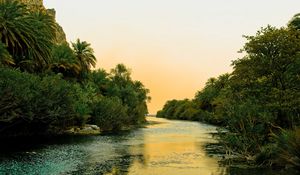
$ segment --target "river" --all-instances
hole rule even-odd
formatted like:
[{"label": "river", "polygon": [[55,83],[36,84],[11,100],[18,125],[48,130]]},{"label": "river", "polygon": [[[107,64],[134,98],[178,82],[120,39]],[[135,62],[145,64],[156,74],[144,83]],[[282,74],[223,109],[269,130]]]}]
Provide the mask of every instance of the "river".
[{"label": "river", "polygon": [[[217,142],[210,134],[216,132],[216,127],[209,125],[196,122],[180,121],[174,121],[152,117],[146,119],[152,123],[144,128],[142,128],[120,134],[109,134],[97,136],[84,136],[56,138],[55,140],[39,141],[28,140],[21,144],[15,145],[7,151],[2,148],[0,154],[0,174],[27,175],[62,175],[66,174],[109,175],[107,174],[116,175],[122,174],[135,175],[214,175],[237,174],[260,174],[270,175],[277,171],[251,169],[245,170],[220,166],[218,162],[220,156],[207,154],[205,150],[205,144]],[[2,147],[6,143],[1,143]]]}]

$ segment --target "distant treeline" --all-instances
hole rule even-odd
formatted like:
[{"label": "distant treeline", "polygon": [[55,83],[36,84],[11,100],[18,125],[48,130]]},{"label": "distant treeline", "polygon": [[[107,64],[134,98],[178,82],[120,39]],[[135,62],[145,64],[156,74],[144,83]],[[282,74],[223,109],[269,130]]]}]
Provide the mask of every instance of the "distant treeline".
[{"label": "distant treeline", "polygon": [[164,106],[162,110],[157,113],[157,117],[162,117],[172,119],[194,120],[218,125],[227,129],[227,133],[220,134],[220,141],[228,153],[246,161],[254,162],[258,165],[263,166],[289,166],[300,167],[300,131],[299,127],[300,123],[300,13],[292,18],[287,27],[278,28],[270,26],[260,29],[255,36],[245,36],[247,42],[241,50],[245,56],[232,62],[233,72],[222,75],[217,78],[210,78],[203,89],[195,94],[195,98],[191,100],[172,100],[167,102]]},{"label": "distant treeline", "polygon": [[10,0],[0,0],[0,121],[0,137],[42,135],[59,134],[72,127],[80,127],[86,124],[96,124],[103,130],[117,130],[145,122],[145,114],[147,114],[147,108],[146,103],[149,99],[148,95],[149,91],[141,82],[132,80],[129,69],[123,64],[118,65],[108,73],[102,69],[94,70],[90,69],[96,65],[96,58],[90,44],[85,41],[78,40],[70,45],[64,41],[56,42],[57,25],[54,17],[44,9],[35,8],[33,9],[18,1]]}]

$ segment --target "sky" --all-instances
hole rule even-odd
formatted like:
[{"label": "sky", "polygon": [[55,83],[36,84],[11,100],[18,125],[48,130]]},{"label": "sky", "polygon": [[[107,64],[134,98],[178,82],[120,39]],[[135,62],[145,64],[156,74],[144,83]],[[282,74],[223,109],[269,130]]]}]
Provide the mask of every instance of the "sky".
[{"label": "sky", "polygon": [[45,8],[54,8],[56,12],[56,19],[63,28],[69,41],[74,41],[79,38],[90,43],[94,50],[97,58],[97,68],[103,68],[109,72],[117,63],[123,63],[131,69],[133,79],[141,81],[150,91],[151,101],[148,105],[149,113],[154,114],[161,109],[167,100],[193,98],[196,92],[204,87],[206,80],[211,77],[216,77],[224,73],[232,72],[231,61],[243,56],[239,51],[246,41],[242,36],[255,34],[257,30],[268,25],[280,27],[286,25],[293,15],[300,12],[300,0],[294,0],[177,0],[44,0]]}]

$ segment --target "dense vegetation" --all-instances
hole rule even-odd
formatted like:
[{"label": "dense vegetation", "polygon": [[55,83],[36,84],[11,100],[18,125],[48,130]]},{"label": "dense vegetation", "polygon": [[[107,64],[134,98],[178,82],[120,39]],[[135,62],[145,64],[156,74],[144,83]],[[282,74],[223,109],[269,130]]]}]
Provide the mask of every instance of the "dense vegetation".
[{"label": "dense vegetation", "polygon": [[56,34],[57,26],[54,17],[44,9],[35,8],[33,9],[17,1],[7,0],[0,0],[0,114],[0,137],[58,134],[62,133],[67,129],[75,126],[79,127],[88,123],[97,125],[103,130],[119,130],[123,128],[144,123],[147,110],[146,102],[149,100],[148,91],[141,82],[132,80],[130,74],[130,70],[123,64],[118,65],[108,73],[102,69],[94,70],[90,69],[96,65],[96,58],[90,44],[85,41],[78,40],[70,45],[66,42],[56,43]]},{"label": "dense vegetation", "polygon": [[221,125],[229,131],[220,135],[220,141],[230,154],[236,157],[242,158],[246,161],[254,162],[258,165],[271,166],[291,166],[300,167],[300,132],[299,128],[300,124],[300,25],[300,15],[298,14],[292,18],[287,27],[278,28],[269,26],[260,29],[255,36],[245,36],[247,41],[241,52],[245,53],[245,56],[232,62],[233,72],[229,74],[222,75],[217,78],[212,78],[208,80],[205,86],[201,91],[197,92],[193,100],[172,100],[167,102],[162,110],[157,113],[157,117],[162,117],[174,119],[183,119],[201,121]]}]

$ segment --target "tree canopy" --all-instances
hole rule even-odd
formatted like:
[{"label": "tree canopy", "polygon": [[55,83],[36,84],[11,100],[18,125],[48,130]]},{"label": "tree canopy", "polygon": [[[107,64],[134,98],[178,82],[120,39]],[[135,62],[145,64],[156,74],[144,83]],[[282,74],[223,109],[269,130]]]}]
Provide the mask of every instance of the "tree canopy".
[{"label": "tree canopy", "polygon": [[[280,161],[284,164],[295,166],[299,166],[299,154],[294,151],[300,149],[297,139],[299,138],[300,114],[300,47],[299,14],[296,14],[288,24],[288,27],[284,27],[278,28],[270,26],[262,28],[253,36],[245,36],[247,41],[241,51],[245,56],[232,62],[233,70],[231,73],[224,74],[216,78],[210,78],[203,89],[197,92],[193,100],[172,100],[167,102],[161,111],[157,113],[157,117],[162,117],[174,119],[185,119],[202,121],[220,125],[225,128],[228,132],[220,134],[220,141],[228,150],[240,155],[241,158],[249,159],[249,157],[258,164],[263,165],[273,165]],[[186,113],[190,110],[190,105],[195,112]],[[193,103],[187,106],[186,103]]]},{"label": "tree canopy", "polygon": [[56,34],[59,29],[52,13],[42,8],[31,8],[18,1],[4,0],[0,0],[0,112],[0,137],[24,136],[58,134],[62,134],[67,130],[71,128],[81,127],[87,124],[96,124],[103,130],[119,130],[130,127],[139,125],[145,122],[145,115],[147,112],[147,104],[149,90],[145,88],[142,83],[131,78],[130,71],[125,65],[119,64],[109,74],[102,69],[92,70],[95,66],[97,61],[90,43],[77,39],[70,47],[68,43],[64,42],[56,42]]}]

